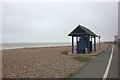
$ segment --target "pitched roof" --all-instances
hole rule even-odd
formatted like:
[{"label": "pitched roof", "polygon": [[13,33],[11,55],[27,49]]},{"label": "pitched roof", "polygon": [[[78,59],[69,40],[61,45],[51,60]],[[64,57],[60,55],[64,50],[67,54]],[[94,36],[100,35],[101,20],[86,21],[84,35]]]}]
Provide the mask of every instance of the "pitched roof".
[{"label": "pitched roof", "polygon": [[97,38],[97,35],[87,28],[84,27],[80,25],[79,25],[67,36],[86,36],[84,35],[96,36]]}]

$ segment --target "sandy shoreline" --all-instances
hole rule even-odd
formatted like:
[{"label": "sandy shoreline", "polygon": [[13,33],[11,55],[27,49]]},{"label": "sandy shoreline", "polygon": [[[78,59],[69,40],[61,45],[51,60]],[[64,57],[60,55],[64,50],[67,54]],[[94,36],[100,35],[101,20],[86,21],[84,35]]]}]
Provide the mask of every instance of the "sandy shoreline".
[{"label": "sandy shoreline", "polygon": [[74,59],[74,56],[66,55],[61,54],[61,51],[64,50],[71,51],[71,46],[61,46],[57,47],[47,47],[31,48],[18,49],[6,50],[2,50],[2,74],[3,78],[63,78],[67,77],[72,73],[76,72],[79,68],[86,64],[85,62],[80,62]]}]

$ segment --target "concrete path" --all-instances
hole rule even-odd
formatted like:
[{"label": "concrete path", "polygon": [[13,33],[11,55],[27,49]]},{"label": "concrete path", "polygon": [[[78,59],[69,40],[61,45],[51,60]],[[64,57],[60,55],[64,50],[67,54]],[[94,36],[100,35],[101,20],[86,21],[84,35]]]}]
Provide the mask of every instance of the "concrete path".
[{"label": "concrete path", "polygon": [[2,51],[0,49],[0,80],[2,79]]},{"label": "concrete path", "polygon": [[120,80],[120,48],[118,46],[118,76],[119,80]]},{"label": "concrete path", "polygon": [[97,56],[87,64],[84,66],[74,74],[69,78],[103,78],[103,76],[107,66],[111,53],[112,49],[112,46],[109,47]]},{"label": "concrete path", "polygon": [[110,67],[107,78],[118,78],[118,46],[116,44],[114,47],[113,55]]}]

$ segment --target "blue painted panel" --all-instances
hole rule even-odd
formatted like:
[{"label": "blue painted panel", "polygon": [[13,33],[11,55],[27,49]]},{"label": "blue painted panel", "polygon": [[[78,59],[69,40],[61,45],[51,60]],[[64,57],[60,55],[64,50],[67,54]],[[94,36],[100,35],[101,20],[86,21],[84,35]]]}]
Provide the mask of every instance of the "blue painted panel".
[{"label": "blue painted panel", "polygon": [[90,37],[88,35],[88,53],[89,55],[90,47]]},{"label": "blue painted panel", "polygon": [[83,37],[85,38],[81,38],[78,42],[77,40],[77,53],[85,53],[85,49],[87,46],[87,38]]}]

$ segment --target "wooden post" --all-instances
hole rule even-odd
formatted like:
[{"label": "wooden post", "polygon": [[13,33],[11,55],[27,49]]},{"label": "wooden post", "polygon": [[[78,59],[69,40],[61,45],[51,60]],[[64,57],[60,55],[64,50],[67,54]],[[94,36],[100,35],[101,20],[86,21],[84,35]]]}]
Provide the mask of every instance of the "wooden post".
[{"label": "wooden post", "polygon": [[100,35],[99,37],[99,51],[100,49]]},{"label": "wooden post", "polygon": [[72,53],[74,53],[74,37],[72,35]]},{"label": "wooden post", "polygon": [[90,38],[88,34],[88,53],[89,55],[90,47]]},{"label": "wooden post", "polygon": [[[92,35],[91,37],[91,41],[92,43]],[[91,45],[91,47],[93,47],[92,44]],[[92,50],[91,49],[91,51],[92,51]]]},{"label": "wooden post", "polygon": [[94,51],[96,51],[96,37],[94,35]]},{"label": "wooden post", "polygon": [[78,37],[76,37],[76,50],[77,52],[77,47]]}]

